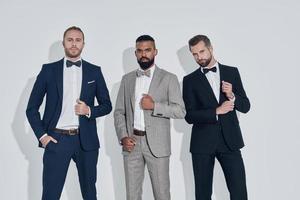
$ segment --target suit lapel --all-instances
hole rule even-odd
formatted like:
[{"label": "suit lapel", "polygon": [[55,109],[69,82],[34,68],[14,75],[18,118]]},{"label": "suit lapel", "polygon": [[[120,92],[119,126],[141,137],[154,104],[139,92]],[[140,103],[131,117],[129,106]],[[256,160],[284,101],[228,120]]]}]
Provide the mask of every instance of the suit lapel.
[{"label": "suit lapel", "polygon": [[82,78],[81,89],[80,96],[80,100],[84,100],[85,92],[86,91],[87,91],[86,85],[87,86],[85,83],[87,82],[88,71],[87,70],[87,65],[86,67],[87,63],[83,60],[82,61]]},{"label": "suit lapel", "polygon": [[134,112],[135,104],[135,93],[136,77],[136,71],[135,71],[130,75],[128,83],[129,87],[129,91],[131,103],[133,112]]},{"label": "suit lapel", "polygon": [[205,89],[207,92],[208,96],[209,96],[214,99],[214,100],[217,104],[218,102],[214,94],[213,90],[210,85],[210,84],[205,75],[205,74],[202,73],[201,68],[198,69],[198,74],[200,75],[200,79],[202,83],[202,85]]},{"label": "suit lapel", "polygon": [[223,79],[224,80],[226,81],[227,80],[225,71],[223,70],[225,70],[222,64],[219,63],[220,77],[220,91],[219,102],[220,104],[224,102],[225,100],[226,102],[226,98],[225,95],[222,91],[221,88]]},{"label": "suit lapel", "polygon": [[150,85],[148,93],[152,98],[154,94],[156,89],[157,89],[161,80],[163,74],[162,73],[161,69],[156,66],[155,70],[154,70],[152,79]]},{"label": "suit lapel", "polygon": [[56,83],[58,91],[58,94],[60,98],[61,100],[63,96],[63,72],[64,62],[63,64],[64,59],[61,59],[58,63],[56,69],[55,67],[55,71]]}]

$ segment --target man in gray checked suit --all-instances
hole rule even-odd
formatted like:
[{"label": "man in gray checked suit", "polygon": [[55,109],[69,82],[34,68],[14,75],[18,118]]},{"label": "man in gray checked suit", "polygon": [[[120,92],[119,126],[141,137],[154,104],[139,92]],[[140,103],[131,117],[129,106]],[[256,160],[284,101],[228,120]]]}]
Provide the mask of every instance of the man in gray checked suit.
[{"label": "man in gray checked suit", "polygon": [[136,39],[136,50],[135,52],[140,69],[131,72],[123,76],[117,98],[114,114],[114,122],[118,138],[123,147],[123,151],[125,174],[126,184],[127,200],[142,200],[142,189],[145,167],[147,165],[152,185],[155,200],[170,200],[169,160],[171,152],[170,123],[170,118],[183,118],[185,115],[185,109],[181,94],[179,83],[176,75],[170,73],[156,66],[153,60],[157,54],[154,39],[148,35],[142,35]]}]

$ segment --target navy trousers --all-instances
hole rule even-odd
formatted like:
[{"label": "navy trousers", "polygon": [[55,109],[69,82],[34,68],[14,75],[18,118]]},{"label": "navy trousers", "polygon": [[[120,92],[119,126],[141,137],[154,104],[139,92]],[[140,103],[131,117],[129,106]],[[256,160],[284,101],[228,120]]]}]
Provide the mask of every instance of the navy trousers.
[{"label": "navy trousers", "polygon": [[230,200],[247,200],[247,194],[246,181],[245,170],[243,161],[240,150],[235,151],[231,151],[227,146],[223,137],[222,133],[220,131],[218,143],[214,152],[210,154],[192,154],[193,169],[194,173],[195,187],[195,192],[196,200],[211,200],[212,192],[213,179],[213,175],[215,159],[218,160],[222,168],[230,195]]},{"label": "navy trousers", "polygon": [[82,196],[84,200],[97,200],[96,187],[97,168],[98,154],[98,149],[93,151],[84,151],[81,147],[79,137],[79,135],[69,136],[54,132],[47,133],[58,141],[58,143],[49,142],[45,149],[43,159],[43,189],[42,200],[59,200],[62,192],[69,165],[71,160],[75,162],[77,167],[80,185]]}]

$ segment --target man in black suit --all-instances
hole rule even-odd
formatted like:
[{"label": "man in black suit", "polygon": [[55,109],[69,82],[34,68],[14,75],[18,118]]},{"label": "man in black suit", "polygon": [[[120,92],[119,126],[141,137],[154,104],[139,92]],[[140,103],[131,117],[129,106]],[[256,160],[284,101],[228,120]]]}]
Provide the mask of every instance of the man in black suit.
[{"label": "man in black suit", "polygon": [[219,161],[224,173],[231,200],[247,200],[246,178],[244,165],[240,150],[244,145],[236,111],[247,113],[250,108],[250,103],[244,90],[239,73],[237,68],[223,65],[217,62],[213,55],[213,49],[210,41],[208,37],[204,35],[197,35],[189,40],[189,48],[195,60],[200,66],[197,70],[184,77],[183,82],[183,97],[185,104],[187,113],[185,119],[189,124],[193,124],[192,131],[190,151],[192,155],[193,168],[195,181],[195,193],[197,200],[211,200],[212,190],[213,171],[215,158]]},{"label": "man in black suit", "polygon": [[[97,166],[99,146],[99,141],[97,133],[96,118],[106,115],[111,112],[112,108],[108,91],[100,67],[94,65],[82,59],[81,55],[84,45],[84,34],[80,28],[74,26],[69,28],[64,32],[63,43],[65,54],[64,58],[54,63],[44,64],[36,80],[31,93],[26,112],[28,120],[39,142],[39,146],[45,148],[43,159],[43,200],[59,200],[64,184],[69,164],[71,160],[75,161],[78,172],[82,196],[86,200],[97,200],[96,190]],[[40,116],[39,108],[45,98],[46,103],[43,117]],[[96,98],[98,105],[94,104]]]}]

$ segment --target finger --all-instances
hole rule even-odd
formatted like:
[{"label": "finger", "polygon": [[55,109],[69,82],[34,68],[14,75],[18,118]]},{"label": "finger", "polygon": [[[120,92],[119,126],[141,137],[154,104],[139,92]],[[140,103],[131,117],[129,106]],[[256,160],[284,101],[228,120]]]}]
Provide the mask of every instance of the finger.
[{"label": "finger", "polygon": [[133,147],[136,143],[136,141],[134,140],[130,140],[130,143]]},{"label": "finger", "polygon": [[45,140],[41,140],[42,146],[45,147],[46,145],[46,141]]},{"label": "finger", "polygon": [[56,141],[55,139],[51,137],[50,140],[55,143],[57,143],[57,139]]},{"label": "finger", "polygon": [[125,140],[123,145],[126,146],[128,146],[133,145],[129,138]]},{"label": "finger", "polygon": [[144,99],[145,100],[143,96],[140,101],[140,104],[143,104]]},{"label": "finger", "polygon": [[122,146],[126,149],[129,149],[133,147],[133,146],[128,145],[124,145]]},{"label": "finger", "polygon": [[230,87],[229,85],[223,85],[222,88],[227,89],[231,88]]},{"label": "finger", "polygon": [[128,148],[130,152],[134,149],[134,146],[131,146]]},{"label": "finger", "polygon": [[133,149],[134,145],[127,145],[126,148],[129,149]]},{"label": "finger", "polygon": [[80,108],[77,104],[74,109],[76,110],[74,111],[79,111]]},{"label": "finger", "polygon": [[136,144],[136,139],[132,137],[131,139],[130,137],[130,143]]},{"label": "finger", "polygon": [[128,151],[126,152],[130,152],[129,148],[128,148],[125,146],[123,146],[123,150]]},{"label": "finger", "polygon": [[147,94],[143,94],[143,98],[147,99],[150,98],[152,97]]}]

